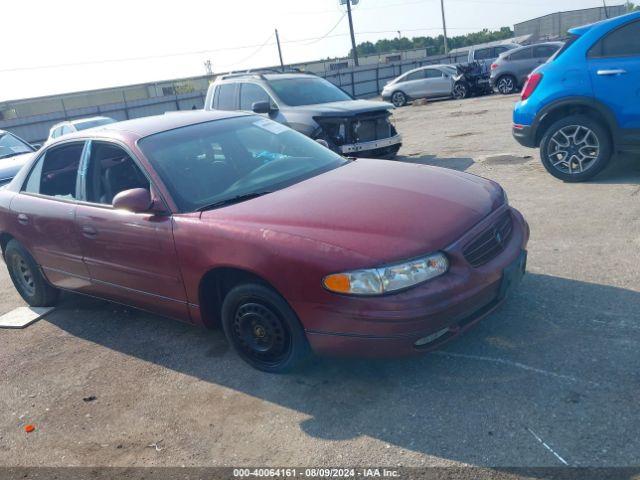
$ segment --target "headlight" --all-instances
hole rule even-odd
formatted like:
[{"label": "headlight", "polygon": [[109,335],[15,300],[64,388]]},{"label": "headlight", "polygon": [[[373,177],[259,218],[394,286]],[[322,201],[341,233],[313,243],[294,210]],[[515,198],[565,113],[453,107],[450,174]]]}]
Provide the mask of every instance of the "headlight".
[{"label": "headlight", "polygon": [[380,295],[405,289],[444,274],[448,270],[449,264],[446,256],[440,252],[425,257],[398,264],[381,267],[334,274],[325,277],[323,281],[325,288],[336,293],[356,295]]}]

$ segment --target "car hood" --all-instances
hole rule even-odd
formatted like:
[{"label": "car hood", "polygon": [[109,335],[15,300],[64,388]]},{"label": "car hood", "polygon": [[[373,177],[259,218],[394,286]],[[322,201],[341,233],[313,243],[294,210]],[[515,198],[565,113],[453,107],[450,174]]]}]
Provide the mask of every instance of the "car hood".
[{"label": "car hood", "polygon": [[235,228],[260,228],[264,239],[270,238],[269,231],[315,241],[320,246],[331,246],[356,253],[376,263],[384,263],[413,257],[445,248],[455,241],[502,203],[502,190],[496,183],[479,177],[443,168],[379,160],[365,160],[361,159],[276,192],[235,205],[202,213],[202,220],[217,223],[233,222]]},{"label": "car hood", "polygon": [[364,113],[389,110],[394,108],[392,104],[386,102],[363,100],[349,100],[345,101],[333,102],[321,104],[309,105],[302,107],[296,107],[296,111],[307,111],[312,116],[326,116],[330,117],[341,116],[339,117],[353,116]]},{"label": "car hood", "polygon": [[0,159],[0,181],[7,180],[13,178],[22,167],[24,165],[33,157],[34,153],[31,152],[29,153],[22,154],[7,158]]}]

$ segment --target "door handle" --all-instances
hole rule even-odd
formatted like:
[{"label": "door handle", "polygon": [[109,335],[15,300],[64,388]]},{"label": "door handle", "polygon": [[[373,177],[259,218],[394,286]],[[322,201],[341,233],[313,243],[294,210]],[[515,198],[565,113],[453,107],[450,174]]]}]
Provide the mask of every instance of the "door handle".
[{"label": "door handle", "polygon": [[599,70],[598,69],[597,74],[601,76],[613,76],[622,75],[627,73],[626,70],[622,69],[610,69],[608,70]]},{"label": "door handle", "polygon": [[94,227],[89,226],[85,225],[86,226],[82,226],[82,234],[86,237],[92,238],[97,236],[98,232]]},{"label": "door handle", "polygon": [[29,218],[26,214],[20,213],[17,217],[18,222],[23,225],[27,225],[29,222]]}]

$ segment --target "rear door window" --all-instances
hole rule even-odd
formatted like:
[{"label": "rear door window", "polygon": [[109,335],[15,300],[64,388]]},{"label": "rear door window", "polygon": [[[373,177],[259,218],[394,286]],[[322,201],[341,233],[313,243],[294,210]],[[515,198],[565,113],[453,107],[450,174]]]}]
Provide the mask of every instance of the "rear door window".
[{"label": "rear door window", "polygon": [[632,56],[640,56],[640,21],[635,21],[621,27],[608,34],[592,47],[589,53],[589,57],[596,58],[623,57]]},{"label": "rear door window", "polygon": [[532,49],[530,48],[527,48],[520,50],[510,54],[509,56],[510,60],[514,61],[531,59],[532,57]]},{"label": "rear door window", "polygon": [[49,149],[40,158],[30,173],[23,189],[24,192],[43,195],[70,200],[77,198],[77,186],[78,170],[85,142],[76,142]]},{"label": "rear door window", "polygon": [[559,47],[551,45],[540,45],[533,48],[533,54],[534,58],[543,59],[551,58],[550,57],[555,54]]},{"label": "rear door window", "polygon": [[217,87],[217,103],[216,108],[220,110],[236,110],[236,97],[237,85],[234,83],[226,83],[228,84],[223,84]]}]

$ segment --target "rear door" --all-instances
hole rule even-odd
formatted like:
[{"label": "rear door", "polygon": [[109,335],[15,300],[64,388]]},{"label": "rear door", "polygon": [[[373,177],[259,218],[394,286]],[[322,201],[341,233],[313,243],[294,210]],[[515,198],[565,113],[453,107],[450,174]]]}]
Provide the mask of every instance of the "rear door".
[{"label": "rear door", "polygon": [[238,83],[224,83],[217,86],[212,101],[212,108],[218,110],[238,110]]},{"label": "rear door", "polygon": [[509,54],[508,68],[513,74],[518,82],[518,86],[523,84],[526,78],[534,68],[535,62],[533,58],[533,47],[526,47]]},{"label": "rear door", "polygon": [[624,130],[624,143],[640,142],[640,20],[635,20],[624,25],[607,34],[594,45],[588,53],[588,62],[590,74],[596,99],[610,107],[616,118],[619,126]]},{"label": "rear door", "polygon": [[82,260],[82,249],[75,223],[78,193],[77,186],[78,170],[86,142],[68,142],[47,149],[37,160],[20,192],[12,201],[11,209],[16,221],[15,233],[17,240],[27,248],[52,284],[62,288],[77,290],[85,290],[90,284],[88,271]]},{"label": "rear door", "polygon": [[559,50],[560,46],[554,45],[539,45],[533,47],[533,54],[534,64],[532,70],[538,66],[547,62],[548,59],[552,56]]},{"label": "rear door", "polygon": [[173,220],[170,214],[137,213],[113,209],[112,199],[120,192],[135,188],[151,189],[149,180],[132,156],[122,147],[113,143],[92,141],[88,147],[88,154],[81,170],[81,190],[76,219],[82,247],[84,260],[97,294],[124,303],[184,320],[188,319],[186,296],[178,264],[173,237]]}]

